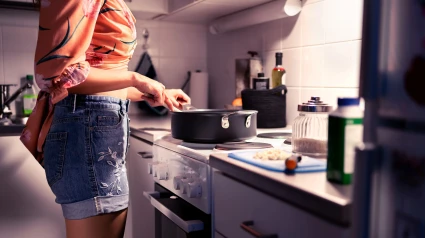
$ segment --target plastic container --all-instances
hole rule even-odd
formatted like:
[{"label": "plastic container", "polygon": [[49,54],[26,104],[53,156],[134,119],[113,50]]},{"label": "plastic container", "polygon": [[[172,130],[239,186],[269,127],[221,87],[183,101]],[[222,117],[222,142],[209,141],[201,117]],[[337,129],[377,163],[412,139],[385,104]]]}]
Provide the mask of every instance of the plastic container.
[{"label": "plastic container", "polygon": [[34,88],[33,76],[31,75],[26,75],[27,83],[29,83],[30,87],[26,88],[22,95],[23,101],[23,115],[25,116],[29,116],[32,112],[37,100],[37,96],[36,92]]},{"label": "plastic container", "polygon": [[328,119],[328,114],[332,111],[333,107],[320,100],[320,97],[311,97],[311,100],[305,103],[298,105],[299,116],[293,121],[292,144],[292,149],[294,153],[298,153],[304,155],[313,157],[326,158],[327,154],[327,141]]},{"label": "plastic container", "polygon": [[363,111],[359,106],[359,98],[338,98],[338,108],[329,115],[328,143],[327,180],[343,184],[351,184],[352,179],[352,175],[354,171],[355,146],[363,140]]}]

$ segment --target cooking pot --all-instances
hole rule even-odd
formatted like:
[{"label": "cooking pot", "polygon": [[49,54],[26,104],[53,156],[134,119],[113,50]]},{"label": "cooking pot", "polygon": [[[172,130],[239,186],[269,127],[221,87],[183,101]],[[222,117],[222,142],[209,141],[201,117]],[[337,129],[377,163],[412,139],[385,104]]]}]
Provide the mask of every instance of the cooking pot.
[{"label": "cooking pot", "polygon": [[220,143],[246,140],[255,137],[257,134],[257,115],[258,111],[252,110],[236,110],[214,109],[195,109],[192,107],[191,109],[180,111],[175,111],[171,112],[171,125],[172,137],[178,139],[188,142],[199,143]]}]

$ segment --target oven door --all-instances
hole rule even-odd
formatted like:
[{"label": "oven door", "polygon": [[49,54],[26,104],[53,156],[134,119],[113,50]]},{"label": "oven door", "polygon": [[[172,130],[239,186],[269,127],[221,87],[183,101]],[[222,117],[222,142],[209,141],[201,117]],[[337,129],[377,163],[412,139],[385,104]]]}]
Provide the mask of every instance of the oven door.
[{"label": "oven door", "polygon": [[203,212],[183,199],[177,196],[155,182],[155,192],[144,192],[144,196],[149,200],[151,204],[155,209],[155,238],[184,238],[211,237],[211,216]]}]

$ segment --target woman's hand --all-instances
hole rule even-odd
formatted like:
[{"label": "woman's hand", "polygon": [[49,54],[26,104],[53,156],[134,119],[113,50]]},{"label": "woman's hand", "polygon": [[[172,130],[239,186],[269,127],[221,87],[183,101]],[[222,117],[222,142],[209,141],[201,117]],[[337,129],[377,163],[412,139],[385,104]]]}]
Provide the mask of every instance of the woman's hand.
[{"label": "woman's hand", "polygon": [[168,97],[171,101],[174,106],[175,107],[181,110],[182,110],[183,104],[191,104],[191,100],[189,96],[186,94],[180,89],[165,89],[165,92]]},{"label": "woman's hand", "polygon": [[173,108],[173,103],[172,101],[166,92],[164,85],[156,81],[142,75],[134,72],[132,75],[133,86],[142,93],[141,98],[149,103],[152,107],[159,106],[166,106],[171,109]]}]

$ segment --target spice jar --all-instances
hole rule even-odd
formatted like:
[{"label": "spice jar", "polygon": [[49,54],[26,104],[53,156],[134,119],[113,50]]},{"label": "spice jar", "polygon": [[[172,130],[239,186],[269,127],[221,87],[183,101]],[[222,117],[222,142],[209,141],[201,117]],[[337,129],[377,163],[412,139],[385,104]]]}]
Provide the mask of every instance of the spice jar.
[{"label": "spice jar", "polygon": [[308,156],[315,157],[326,158],[327,154],[327,144],[328,122],[328,115],[332,110],[332,106],[329,105],[320,101],[320,97],[311,97],[311,100],[305,103],[298,105],[299,116],[294,120],[292,136],[292,148],[293,152],[302,154]]}]

